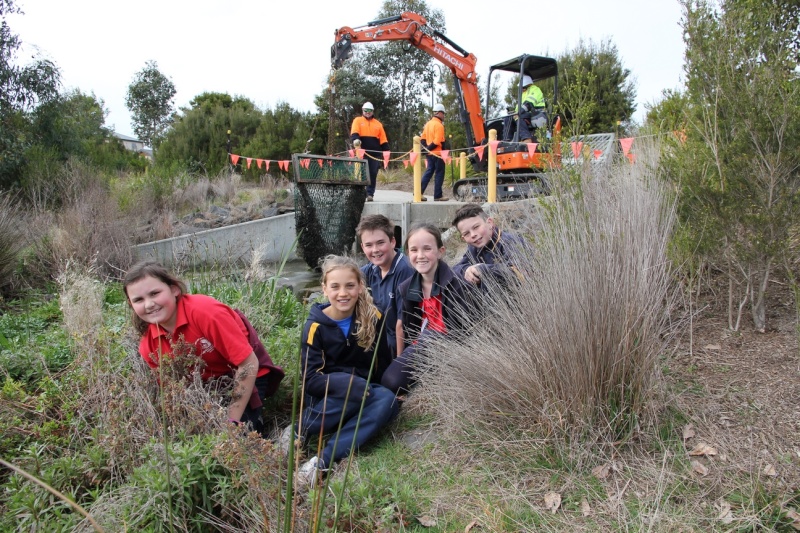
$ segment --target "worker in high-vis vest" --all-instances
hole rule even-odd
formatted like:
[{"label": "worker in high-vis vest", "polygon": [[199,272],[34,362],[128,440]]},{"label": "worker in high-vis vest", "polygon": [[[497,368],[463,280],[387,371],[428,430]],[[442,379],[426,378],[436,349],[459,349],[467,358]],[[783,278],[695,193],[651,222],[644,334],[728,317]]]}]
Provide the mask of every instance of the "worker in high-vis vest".
[{"label": "worker in high-vis vest", "polygon": [[[443,196],[443,186],[445,170],[445,164],[441,156],[441,151],[446,141],[445,136],[445,130],[443,122],[445,114],[445,107],[440,103],[433,106],[433,117],[425,124],[421,137],[421,144],[428,153],[426,161],[428,166],[421,179],[421,187],[423,195],[432,176],[434,179],[434,201],[445,201],[449,198]],[[423,196],[423,200],[427,199]]]},{"label": "worker in high-vis vest", "polygon": [[382,123],[374,117],[374,108],[372,103],[366,101],[362,107],[362,115],[355,118],[352,124],[350,137],[355,149],[364,149],[369,173],[369,183],[367,187],[367,201],[372,202],[376,188],[376,180],[380,162],[383,157],[381,152],[389,150],[388,140]]},{"label": "worker in high-vis vest", "polygon": [[519,113],[519,119],[517,125],[519,135],[518,137],[520,142],[533,142],[535,137],[534,133],[537,128],[544,127],[547,123],[547,119],[544,96],[540,88],[534,84],[532,78],[527,75],[523,75],[522,81],[523,91],[521,105],[517,107],[517,113]]}]

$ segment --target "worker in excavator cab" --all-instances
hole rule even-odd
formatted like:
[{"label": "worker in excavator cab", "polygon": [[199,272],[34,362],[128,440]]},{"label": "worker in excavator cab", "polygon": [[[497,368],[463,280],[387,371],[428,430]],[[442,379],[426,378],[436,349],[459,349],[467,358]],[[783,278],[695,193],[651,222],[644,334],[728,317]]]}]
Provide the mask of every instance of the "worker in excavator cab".
[{"label": "worker in excavator cab", "polygon": [[534,84],[532,78],[527,75],[523,75],[522,82],[523,90],[521,104],[516,110],[519,115],[519,119],[517,123],[519,135],[519,142],[534,142],[535,138],[535,129],[547,126],[547,117],[544,96],[542,90]]}]

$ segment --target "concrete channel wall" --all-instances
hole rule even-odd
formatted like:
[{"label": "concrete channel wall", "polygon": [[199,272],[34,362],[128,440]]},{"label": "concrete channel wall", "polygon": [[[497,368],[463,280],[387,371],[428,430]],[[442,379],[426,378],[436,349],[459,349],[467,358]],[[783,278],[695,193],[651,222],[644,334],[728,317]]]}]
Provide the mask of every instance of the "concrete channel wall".
[{"label": "concrete channel wall", "polygon": [[293,212],[283,215],[202,231],[134,246],[133,250],[137,259],[152,258],[168,266],[189,257],[194,263],[209,264],[219,262],[250,263],[254,251],[259,254],[262,262],[280,262],[286,254],[286,260],[297,260],[293,247],[295,236],[295,220]]},{"label": "concrete channel wall", "polygon": [[[257,253],[260,262],[277,263],[285,258],[289,261],[300,260],[294,252],[295,230],[295,218],[293,213],[193,233],[134,246],[133,250],[137,259],[154,258],[167,266],[190,258],[193,263],[210,264],[221,262],[248,264]],[[383,214],[395,223],[400,231],[395,233],[399,243],[404,240],[409,227],[416,221],[424,221],[433,223],[443,230],[448,229],[457,209],[462,206],[461,202],[422,203],[400,202],[371,202],[365,204],[362,214]],[[534,199],[492,205],[491,210],[504,211],[518,209],[532,209]],[[488,203],[483,208],[490,210]]]}]

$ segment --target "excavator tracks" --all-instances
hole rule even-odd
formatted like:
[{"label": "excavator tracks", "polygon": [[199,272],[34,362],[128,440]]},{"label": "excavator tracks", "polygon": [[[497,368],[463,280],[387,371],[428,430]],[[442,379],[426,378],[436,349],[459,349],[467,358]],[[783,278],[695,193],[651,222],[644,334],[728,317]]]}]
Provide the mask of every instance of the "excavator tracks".
[{"label": "excavator tracks", "polygon": [[[549,195],[550,189],[546,175],[542,173],[523,173],[525,174],[497,175],[497,201],[507,201]],[[460,201],[487,201],[488,195],[487,176],[479,176],[458,180],[453,186],[453,197]]]}]

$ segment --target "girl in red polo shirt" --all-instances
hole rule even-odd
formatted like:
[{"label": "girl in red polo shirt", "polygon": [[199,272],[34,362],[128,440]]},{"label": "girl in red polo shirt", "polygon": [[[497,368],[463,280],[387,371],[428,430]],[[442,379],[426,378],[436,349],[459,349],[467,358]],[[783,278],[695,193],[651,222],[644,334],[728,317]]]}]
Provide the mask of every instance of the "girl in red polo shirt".
[{"label": "girl in red polo shirt", "polygon": [[194,354],[203,360],[202,377],[204,381],[225,376],[233,377],[234,385],[227,414],[230,421],[236,423],[250,423],[256,431],[262,432],[264,428],[261,413],[263,399],[275,392],[284,372],[272,363],[252,327],[243,315],[209,296],[198,294],[188,294],[185,284],[157,262],[147,261],[133,266],[123,279],[123,288],[132,311],[133,325],[142,336],[138,351],[149,366],[156,370],[161,356],[173,354],[173,345],[180,339],[194,348]]},{"label": "girl in red polo shirt", "polygon": [[419,355],[420,346],[428,335],[444,334],[462,328],[464,312],[468,309],[470,287],[460,278],[456,276],[444,260],[445,249],[440,230],[434,225],[427,223],[416,223],[410,228],[406,241],[406,252],[416,273],[398,287],[399,299],[398,321],[402,324],[402,339],[398,338],[398,347],[402,352],[382,375],[382,385],[396,392],[401,389],[408,389],[412,382],[416,359]]}]

